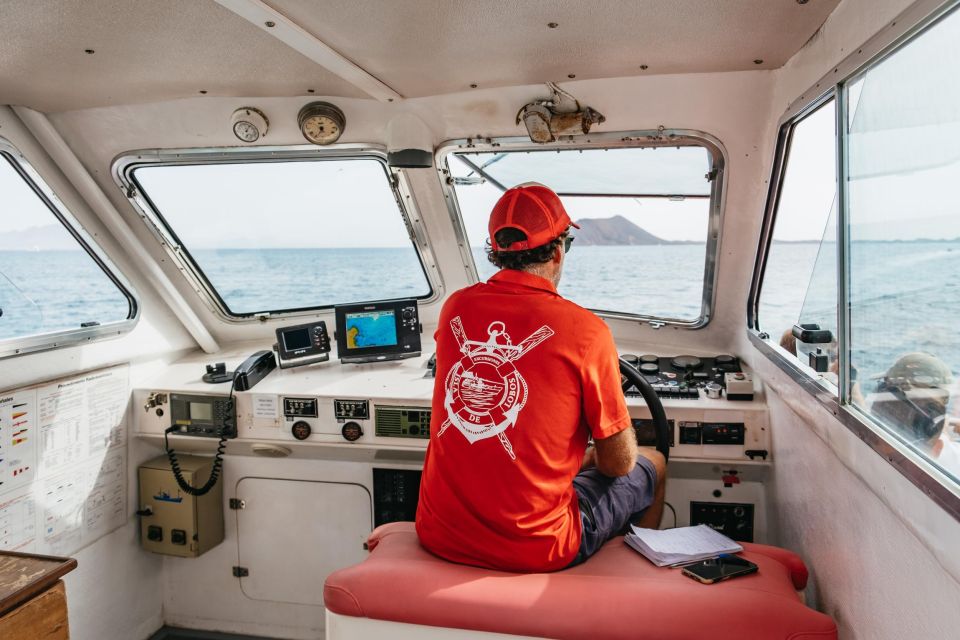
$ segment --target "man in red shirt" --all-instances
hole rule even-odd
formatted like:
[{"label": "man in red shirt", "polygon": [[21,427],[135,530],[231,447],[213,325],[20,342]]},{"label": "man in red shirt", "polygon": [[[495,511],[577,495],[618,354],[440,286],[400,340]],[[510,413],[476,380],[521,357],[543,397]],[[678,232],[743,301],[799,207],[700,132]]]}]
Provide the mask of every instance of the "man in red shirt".
[{"label": "man in red shirt", "polygon": [[[488,259],[502,269],[487,281],[453,293],[442,307],[436,334],[436,380],[432,404],[431,436],[423,471],[416,525],[421,542],[429,551],[454,562],[510,571],[553,571],[582,562],[629,523],[657,527],[663,507],[665,463],[659,452],[638,448],[621,388],[617,351],[608,327],[596,315],[561,297],[556,290],[572,239],[568,231],[573,224],[556,194],[540,184],[525,184],[506,191],[490,214]],[[586,448],[591,436],[596,447]]]}]

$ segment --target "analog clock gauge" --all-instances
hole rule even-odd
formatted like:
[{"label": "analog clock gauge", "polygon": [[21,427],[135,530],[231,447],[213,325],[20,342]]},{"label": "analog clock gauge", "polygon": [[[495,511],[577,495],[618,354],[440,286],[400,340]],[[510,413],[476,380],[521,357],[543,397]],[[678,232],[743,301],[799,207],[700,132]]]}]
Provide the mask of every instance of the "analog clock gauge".
[{"label": "analog clock gauge", "polygon": [[251,107],[242,107],[234,112],[231,119],[232,129],[235,136],[244,143],[251,143],[255,142],[267,134],[268,126],[268,121],[265,115],[258,109]]},{"label": "analog clock gauge", "polygon": [[298,117],[300,129],[306,140],[314,144],[327,145],[334,143],[340,138],[345,126],[345,118],[343,112],[334,105],[324,102],[316,102],[305,105],[301,110]]}]

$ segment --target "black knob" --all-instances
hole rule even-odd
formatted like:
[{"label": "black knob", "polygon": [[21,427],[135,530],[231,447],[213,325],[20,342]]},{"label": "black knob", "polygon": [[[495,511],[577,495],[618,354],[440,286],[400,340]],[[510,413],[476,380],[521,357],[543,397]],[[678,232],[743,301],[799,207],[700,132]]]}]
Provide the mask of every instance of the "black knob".
[{"label": "black knob", "polygon": [[361,426],[356,422],[351,421],[344,424],[341,430],[342,435],[348,442],[353,442],[359,439],[363,434]]},{"label": "black knob", "polygon": [[292,435],[298,440],[305,440],[311,435],[312,429],[308,422],[302,421],[297,421],[292,426]]},{"label": "black knob", "polygon": [[408,320],[413,319],[414,315],[414,309],[409,307],[403,309],[402,314],[403,319]]}]

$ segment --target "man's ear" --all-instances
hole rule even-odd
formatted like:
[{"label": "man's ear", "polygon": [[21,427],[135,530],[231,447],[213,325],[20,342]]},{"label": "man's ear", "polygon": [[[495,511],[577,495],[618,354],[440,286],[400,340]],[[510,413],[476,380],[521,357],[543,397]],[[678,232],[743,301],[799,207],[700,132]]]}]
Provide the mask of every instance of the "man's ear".
[{"label": "man's ear", "polygon": [[562,243],[554,249],[554,253],[551,259],[551,262],[559,264],[563,258],[564,251]]}]

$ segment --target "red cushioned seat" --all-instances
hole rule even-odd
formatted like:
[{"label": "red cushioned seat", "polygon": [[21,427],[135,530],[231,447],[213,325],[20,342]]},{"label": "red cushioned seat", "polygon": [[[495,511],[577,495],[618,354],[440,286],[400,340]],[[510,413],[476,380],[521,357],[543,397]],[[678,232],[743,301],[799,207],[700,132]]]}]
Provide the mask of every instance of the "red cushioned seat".
[{"label": "red cushioned seat", "polygon": [[324,588],[324,603],[331,612],[343,615],[432,626],[564,639],[678,640],[700,638],[745,640],[750,639],[829,640],[838,637],[834,620],[802,604],[794,590],[804,588],[807,578],[806,568],[795,554],[772,546],[744,543],[744,556],[759,566],[759,573],[705,586],[682,575],[678,569],[657,568],[618,539],[608,542],[593,558],[574,568],[547,574],[515,574],[452,564],[422,549],[412,523],[392,523],[376,529],[369,537],[370,556],[362,563],[330,574]]}]

